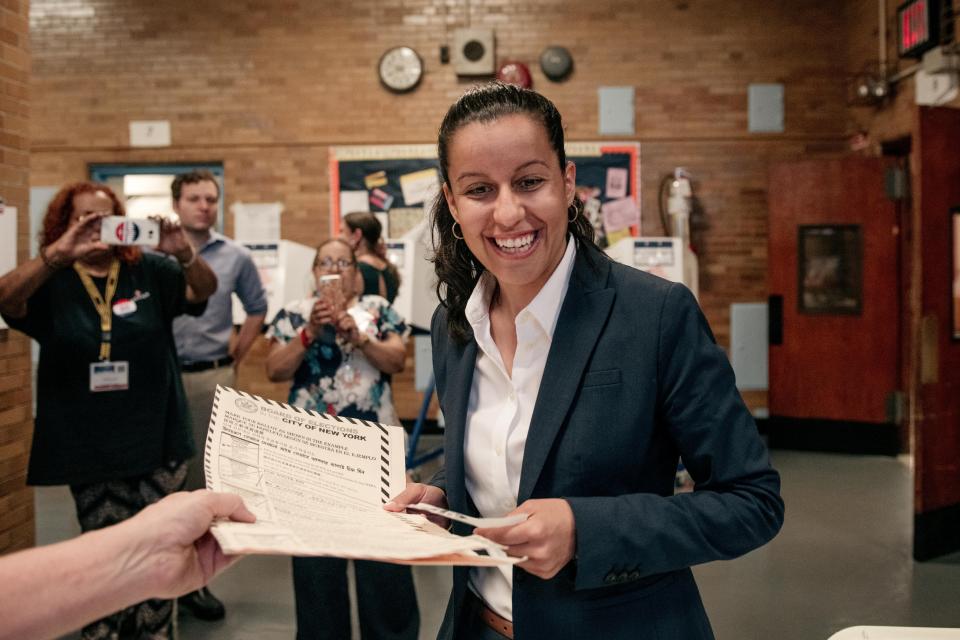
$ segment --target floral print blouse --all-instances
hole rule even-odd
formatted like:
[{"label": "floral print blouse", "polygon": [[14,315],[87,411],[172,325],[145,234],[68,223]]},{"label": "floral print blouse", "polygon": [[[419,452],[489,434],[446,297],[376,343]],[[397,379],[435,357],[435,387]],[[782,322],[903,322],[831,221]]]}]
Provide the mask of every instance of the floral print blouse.
[{"label": "floral print blouse", "polygon": [[[338,336],[330,324],[312,343],[295,373],[288,401],[291,405],[330,414],[364,419],[391,425],[399,425],[392,399],[389,377],[368,361],[361,350]],[[373,294],[360,297],[357,304],[347,310],[354,318],[359,330],[382,340],[391,332],[406,337],[407,327],[403,319],[384,298]],[[267,337],[285,343],[299,338],[298,331],[306,322],[315,299],[309,298],[290,303],[277,313],[267,331]]]}]

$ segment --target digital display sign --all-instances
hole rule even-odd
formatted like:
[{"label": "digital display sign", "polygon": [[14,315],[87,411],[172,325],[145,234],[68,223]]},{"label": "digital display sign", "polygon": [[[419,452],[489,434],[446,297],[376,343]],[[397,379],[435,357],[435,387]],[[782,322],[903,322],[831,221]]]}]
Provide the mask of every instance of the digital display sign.
[{"label": "digital display sign", "polygon": [[898,34],[898,50],[900,57],[920,57],[922,53],[938,45],[939,19],[940,12],[938,0],[911,0],[898,7],[897,12]]}]

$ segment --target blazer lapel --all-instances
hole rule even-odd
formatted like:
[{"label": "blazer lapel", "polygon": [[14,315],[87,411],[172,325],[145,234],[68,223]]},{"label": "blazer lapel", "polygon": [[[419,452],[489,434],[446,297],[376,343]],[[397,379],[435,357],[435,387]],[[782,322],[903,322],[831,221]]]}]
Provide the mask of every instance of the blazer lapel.
[{"label": "blazer lapel", "polygon": [[466,417],[476,360],[478,347],[473,337],[462,347],[452,347],[447,358],[446,404],[444,450],[446,489],[448,504],[451,509],[463,513],[468,513],[468,503],[465,485],[465,472],[463,454]]},{"label": "blazer lapel", "polygon": [[[572,277],[556,326],[533,413],[525,447],[518,494],[518,505],[531,496],[555,439],[580,385],[586,365],[608,317],[615,295],[613,289],[606,286],[610,266],[606,256],[582,247],[578,252]],[[592,267],[586,261],[588,251],[596,266]],[[459,439],[462,447],[462,431]]]}]

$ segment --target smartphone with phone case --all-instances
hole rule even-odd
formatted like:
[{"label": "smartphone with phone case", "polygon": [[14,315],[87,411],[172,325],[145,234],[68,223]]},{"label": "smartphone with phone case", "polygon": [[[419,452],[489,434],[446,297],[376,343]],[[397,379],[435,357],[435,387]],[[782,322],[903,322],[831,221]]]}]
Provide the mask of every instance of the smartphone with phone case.
[{"label": "smartphone with phone case", "polygon": [[160,237],[160,225],[156,220],[141,218],[134,219],[124,216],[109,216],[101,219],[100,238],[102,242],[112,245],[140,245],[154,247],[158,245]]},{"label": "smartphone with phone case", "polygon": [[341,284],[341,276],[337,274],[329,274],[320,276],[317,289],[317,297],[326,301],[331,305],[335,307],[341,307],[343,304],[343,298]]}]

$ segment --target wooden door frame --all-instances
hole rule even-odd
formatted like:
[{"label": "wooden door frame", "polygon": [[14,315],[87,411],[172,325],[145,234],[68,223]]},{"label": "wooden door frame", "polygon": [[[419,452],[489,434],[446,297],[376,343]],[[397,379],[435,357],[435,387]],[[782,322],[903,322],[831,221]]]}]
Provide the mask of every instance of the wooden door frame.
[{"label": "wooden door frame", "polygon": [[899,409],[898,433],[901,453],[912,455],[914,448],[914,422],[912,409],[915,405],[914,362],[915,339],[917,327],[915,322],[920,297],[915,295],[918,283],[912,282],[913,274],[917,272],[912,256],[914,221],[914,189],[917,182],[914,178],[914,160],[912,135],[881,142],[882,155],[895,159],[897,167],[903,171],[905,183],[903,187],[904,197],[896,201],[898,231],[897,258],[899,264],[897,285],[898,291],[898,366],[902,404]]}]

